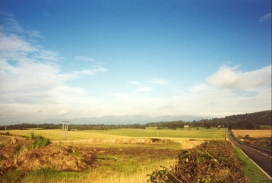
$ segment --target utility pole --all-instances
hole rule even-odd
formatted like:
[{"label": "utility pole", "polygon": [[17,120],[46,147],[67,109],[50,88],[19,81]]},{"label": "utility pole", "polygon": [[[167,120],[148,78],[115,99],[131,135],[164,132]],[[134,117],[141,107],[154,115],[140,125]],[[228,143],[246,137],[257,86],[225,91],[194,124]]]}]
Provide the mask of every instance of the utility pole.
[{"label": "utility pole", "polygon": [[62,139],[65,140],[67,139],[67,135],[68,129],[69,121],[63,121],[62,132]]}]

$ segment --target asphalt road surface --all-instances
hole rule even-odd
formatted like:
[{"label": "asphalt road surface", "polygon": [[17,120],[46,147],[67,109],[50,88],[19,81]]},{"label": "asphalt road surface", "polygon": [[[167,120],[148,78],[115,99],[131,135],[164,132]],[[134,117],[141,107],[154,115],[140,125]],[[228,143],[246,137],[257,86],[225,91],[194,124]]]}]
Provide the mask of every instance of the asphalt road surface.
[{"label": "asphalt road surface", "polygon": [[238,147],[251,159],[268,175],[270,176],[270,180],[272,176],[272,158],[271,151],[260,148],[249,146],[242,144],[235,140],[232,135],[228,131],[230,141],[231,141]]}]

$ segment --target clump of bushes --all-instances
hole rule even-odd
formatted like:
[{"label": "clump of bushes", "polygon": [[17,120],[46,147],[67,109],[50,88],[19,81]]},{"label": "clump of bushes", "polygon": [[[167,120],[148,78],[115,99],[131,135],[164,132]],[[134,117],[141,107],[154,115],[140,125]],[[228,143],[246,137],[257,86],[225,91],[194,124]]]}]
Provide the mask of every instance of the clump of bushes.
[{"label": "clump of bushes", "polygon": [[182,150],[178,156],[176,165],[169,168],[164,167],[160,170],[153,171],[149,176],[148,182],[155,183],[181,183],[179,182],[188,183],[193,183],[216,182],[248,182],[242,170],[240,162],[236,158],[234,149],[232,147],[231,143],[226,141],[211,141],[203,144],[195,148],[187,150]]},{"label": "clump of bushes", "polygon": [[39,135],[34,135],[33,131],[30,135],[30,139],[34,141],[33,142],[30,146],[30,149],[42,148],[52,143],[51,142],[49,139]]}]

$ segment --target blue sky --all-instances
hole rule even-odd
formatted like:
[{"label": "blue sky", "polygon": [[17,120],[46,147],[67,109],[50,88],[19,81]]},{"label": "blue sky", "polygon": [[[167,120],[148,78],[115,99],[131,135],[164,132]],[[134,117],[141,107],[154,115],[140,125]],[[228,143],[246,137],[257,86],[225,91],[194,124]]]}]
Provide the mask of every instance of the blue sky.
[{"label": "blue sky", "polygon": [[186,115],[194,117],[202,116],[209,118],[241,113],[254,112],[271,109],[271,0],[254,0],[244,1],[224,0],[220,1],[212,0],[203,1],[175,0],[170,1],[162,0],[135,1],[131,0],[91,1],[74,1],[70,0],[46,1],[23,0],[19,1],[11,0],[1,0],[0,8],[0,123],[23,122],[37,122],[52,118],[69,119],[85,117],[99,117],[111,115],[119,116],[134,115],[143,115],[151,117],[166,116],[179,116]]}]

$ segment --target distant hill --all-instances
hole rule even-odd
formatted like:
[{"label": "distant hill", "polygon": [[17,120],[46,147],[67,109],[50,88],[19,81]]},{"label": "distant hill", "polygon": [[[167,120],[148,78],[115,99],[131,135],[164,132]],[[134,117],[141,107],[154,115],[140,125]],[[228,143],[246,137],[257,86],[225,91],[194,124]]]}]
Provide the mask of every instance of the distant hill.
[{"label": "distant hill", "polygon": [[[201,117],[185,116],[168,116],[150,117],[142,115],[126,116],[110,116],[98,117],[86,118],[64,119],[49,119],[45,121],[34,123],[23,123],[11,124],[7,125],[8,129],[22,129],[33,128],[54,129],[58,129],[62,127],[62,121],[69,121],[70,128],[79,129],[101,129],[124,128],[137,128],[156,127],[160,129],[165,128],[172,129],[183,128],[185,124],[191,127],[203,127],[207,128],[216,127],[228,127],[234,129],[259,129],[261,125],[271,125],[271,117],[272,111],[268,109],[267,111],[263,111],[251,113],[233,115],[220,118],[205,119]],[[0,125],[0,131],[7,127],[4,125]]]},{"label": "distant hill", "polygon": [[58,124],[65,120],[68,120],[70,124],[103,124],[107,125],[116,124],[144,124],[152,122],[158,122],[175,121],[179,120],[188,121],[199,120],[203,118],[204,117],[198,116],[189,116],[185,115],[175,116],[166,116],[150,117],[143,115],[137,115],[119,116],[115,116],[111,115],[113,116],[94,117],[88,118],[84,118],[64,119],[49,119],[39,123],[49,123]]},{"label": "distant hill", "polygon": [[225,122],[231,125],[230,127],[235,128],[245,128],[249,129],[254,128],[259,128],[259,125],[271,125],[271,117],[272,111],[270,110],[265,111],[255,112],[253,113],[239,114],[225,117]]},{"label": "distant hill", "polygon": [[230,116],[226,116],[225,119],[228,121],[245,121],[252,122],[256,123],[260,125],[271,125],[271,117],[272,111],[270,110],[265,111],[256,112],[252,113],[240,114]]}]

